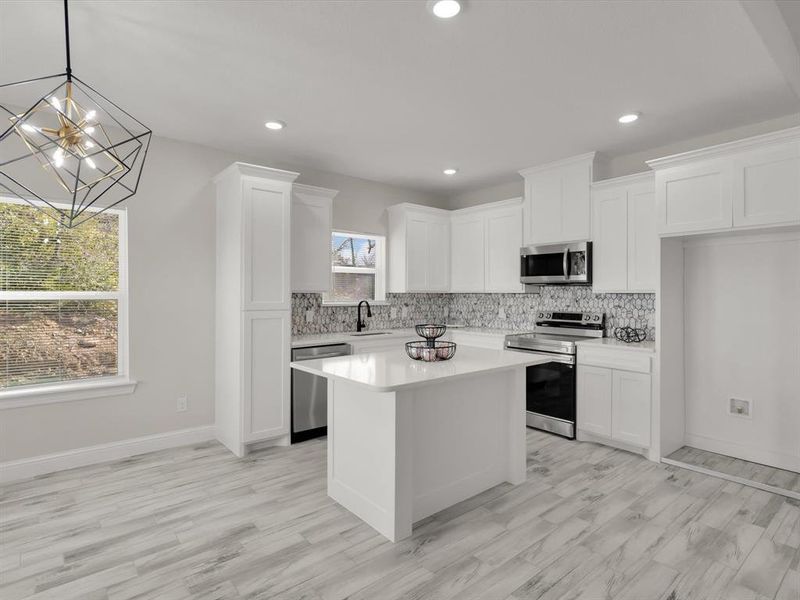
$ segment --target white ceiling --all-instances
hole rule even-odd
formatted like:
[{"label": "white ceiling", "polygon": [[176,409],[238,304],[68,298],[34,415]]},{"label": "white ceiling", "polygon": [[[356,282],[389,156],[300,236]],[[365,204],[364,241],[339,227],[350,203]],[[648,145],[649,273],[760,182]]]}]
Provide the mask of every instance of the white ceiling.
[{"label": "white ceiling", "polygon": [[[460,16],[448,21],[432,18],[423,1],[319,2],[75,1],[71,5],[74,72],[151,127],[157,135],[195,142],[243,154],[440,193],[460,191],[505,180],[518,169],[592,150],[621,155],[800,111],[799,105],[738,2],[630,1],[593,2],[469,1]],[[63,71],[63,28],[60,1],[1,1],[0,11],[0,83]],[[636,125],[621,127],[615,119],[628,111],[642,111],[643,117]],[[262,125],[270,117],[288,122],[288,128],[276,135]],[[455,178],[442,176],[441,169],[452,164],[461,170]]]}]

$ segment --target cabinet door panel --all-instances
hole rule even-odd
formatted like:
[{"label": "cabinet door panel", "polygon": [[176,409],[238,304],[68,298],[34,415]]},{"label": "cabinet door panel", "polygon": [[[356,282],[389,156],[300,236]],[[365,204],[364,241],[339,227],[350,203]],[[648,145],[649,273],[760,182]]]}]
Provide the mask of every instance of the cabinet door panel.
[{"label": "cabinet door panel", "polygon": [[244,409],[244,441],[249,442],[283,435],[289,433],[290,398],[290,358],[289,354],[291,345],[290,326],[291,319],[290,311],[255,311],[243,313],[243,327],[244,387],[243,391]]},{"label": "cabinet door panel", "polygon": [[406,224],[406,264],[407,292],[422,292],[427,291],[427,264],[429,259],[428,244],[428,225],[425,219],[414,217],[409,217]]},{"label": "cabinet door panel", "polygon": [[627,286],[629,292],[654,292],[656,285],[656,281],[659,240],[656,226],[655,193],[651,186],[643,188],[632,188],[628,194],[628,276]]},{"label": "cabinet door panel", "polygon": [[591,195],[592,165],[588,163],[580,163],[564,167],[561,174],[562,201],[562,207],[560,235],[560,241],[568,242],[588,240],[591,236]]},{"label": "cabinet door panel", "polygon": [[612,370],[603,368],[579,365],[577,369],[577,429],[605,437],[610,437],[612,433]]},{"label": "cabinet door panel", "polygon": [[561,203],[562,193],[562,185],[560,171],[537,174],[529,178],[527,185],[531,210],[529,215],[531,236],[530,244],[540,244],[560,241],[561,233],[562,209]]},{"label": "cabinet door panel", "polygon": [[435,292],[449,292],[450,252],[450,232],[448,220],[436,218],[428,223],[428,241],[427,282],[426,291]]},{"label": "cabinet door panel", "polygon": [[329,292],[331,287],[331,262],[330,253],[332,218],[331,211],[332,205],[330,199],[307,198],[300,194],[295,194],[292,206],[292,253],[291,257],[292,271],[292,291],[301,292]]},{"label": "cabinet door panel", "polygon": [[618,441],[634,445],[643,448],[649,447],[650,443],[651,417],[651,376],[646,374],[614,370],[613,375],[612,432],[612,438]]},{"label": "cabinet door panel", "polygon": [[593,289],[597,292],[614,292],[627,291],[628,249],[628,206],[626,188],[620,187],[596,192],[593,199],[594,211],[593,236]]},{"label": "cabinet door panel", "polygon": [[484,215],[468,215],[470,216],[453,217],[451,224],[451,292],[484,292],[484,255],[485,251],[484,228]]},{"label": "cabinet door panel", "polygon": [[733,196],[733,225],[739,227],[794,223],[800,222],[800,141],[794,143],[748,153],[736,159],[735,164],[736,181]]},{"label": "cabinet door panel", "polygon": [[522,244],[522,211],[520,206],[506,209],[492,211],[486,218],[486,292],[521,292],[523,288],[520,282],[519,264],[520,248]]},{"label": "cabinet door panel", "polygon": [[288,185],[284,190],[268,187],[256,180],[247,179],[244,183],[244,295],[243,310],[270,310],[290,308],[289,254],[290,210],[290,197]]},{"label": "cabinet door panel", "polygon": [[659,232],[663,234],[678,234],[726,229],[732,227],[732,166],[729,160],[718,160],[691,166],[684,166],[664,169],[656,172],[656,195]]}]

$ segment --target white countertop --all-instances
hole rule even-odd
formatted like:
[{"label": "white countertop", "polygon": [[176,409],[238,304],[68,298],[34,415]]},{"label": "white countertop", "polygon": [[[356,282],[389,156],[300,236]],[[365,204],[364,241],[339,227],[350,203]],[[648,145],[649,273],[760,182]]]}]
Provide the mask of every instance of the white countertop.
[{"label": "white countertop", "polygon": [[427,363],[410,359],[403,348],[380,352],[366,352],[358,354],[290,363],[293,368],[319,376],[347,381],[380,392],[387,392],[463,376],[511,369],[549,362],[551,357],[535,353],[521,353],[464,346],[459,346],[455,356],[447,361]]},{"label": "white countertop", "polygon": [[643,352],[652,354],[655,353],[655,341],[650,341],[627,343],[623,342],[612,337],[598,338],[577,341],[576,346],[597,347],[601,347]]}]

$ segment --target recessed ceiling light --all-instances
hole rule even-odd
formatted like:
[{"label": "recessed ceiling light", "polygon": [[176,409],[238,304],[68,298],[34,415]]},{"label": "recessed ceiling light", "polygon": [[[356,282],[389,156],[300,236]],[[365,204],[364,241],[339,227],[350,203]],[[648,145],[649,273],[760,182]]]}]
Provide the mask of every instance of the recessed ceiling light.
[{"label": "recessed ceiling light", "polygon": [[638,120],[641,114],[637,113],[631,113],[623,115],[618,119],[619,123],[624,124],[629,124],[634,122]]},{"label": "recessed ceiling light", "polygon": [[437,0],[429,3],[430,9],[433,13],[436,16],[443,19],[448,19],[457,15],[461,10],[461,5],[459,1],[455,0]]},{"label": "recessed ceiling light", "polygon": [[270,120],[265,123],[265,128],[272,130],[282,130],[286,125],[284,122],[276,120]]},{"label": "recessed ceiling light", "polygon": [[458,169],[454,168],[447,168],[442,171],[446,175],[451,176],[455,175],[458,171]]}]

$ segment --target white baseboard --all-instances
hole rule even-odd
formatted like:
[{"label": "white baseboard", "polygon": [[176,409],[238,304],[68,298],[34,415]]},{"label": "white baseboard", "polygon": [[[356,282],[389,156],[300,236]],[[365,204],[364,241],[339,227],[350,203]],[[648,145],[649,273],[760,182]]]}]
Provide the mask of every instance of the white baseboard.
[{"label": "white baseboard", "polygon": [[215,429],[213,425],[180,430],[92,446],[19,460],[0,463],[0,484],[69,469],[116,460],[154,451],[204,442],[215,439]]},{"label": "white baseboard", "polygon": [[800,472],[800,457],[758,448],[743,444],[720,440],[694,434],[687,432],[684,437],[685,445],[711,452],[795,472]]}]

